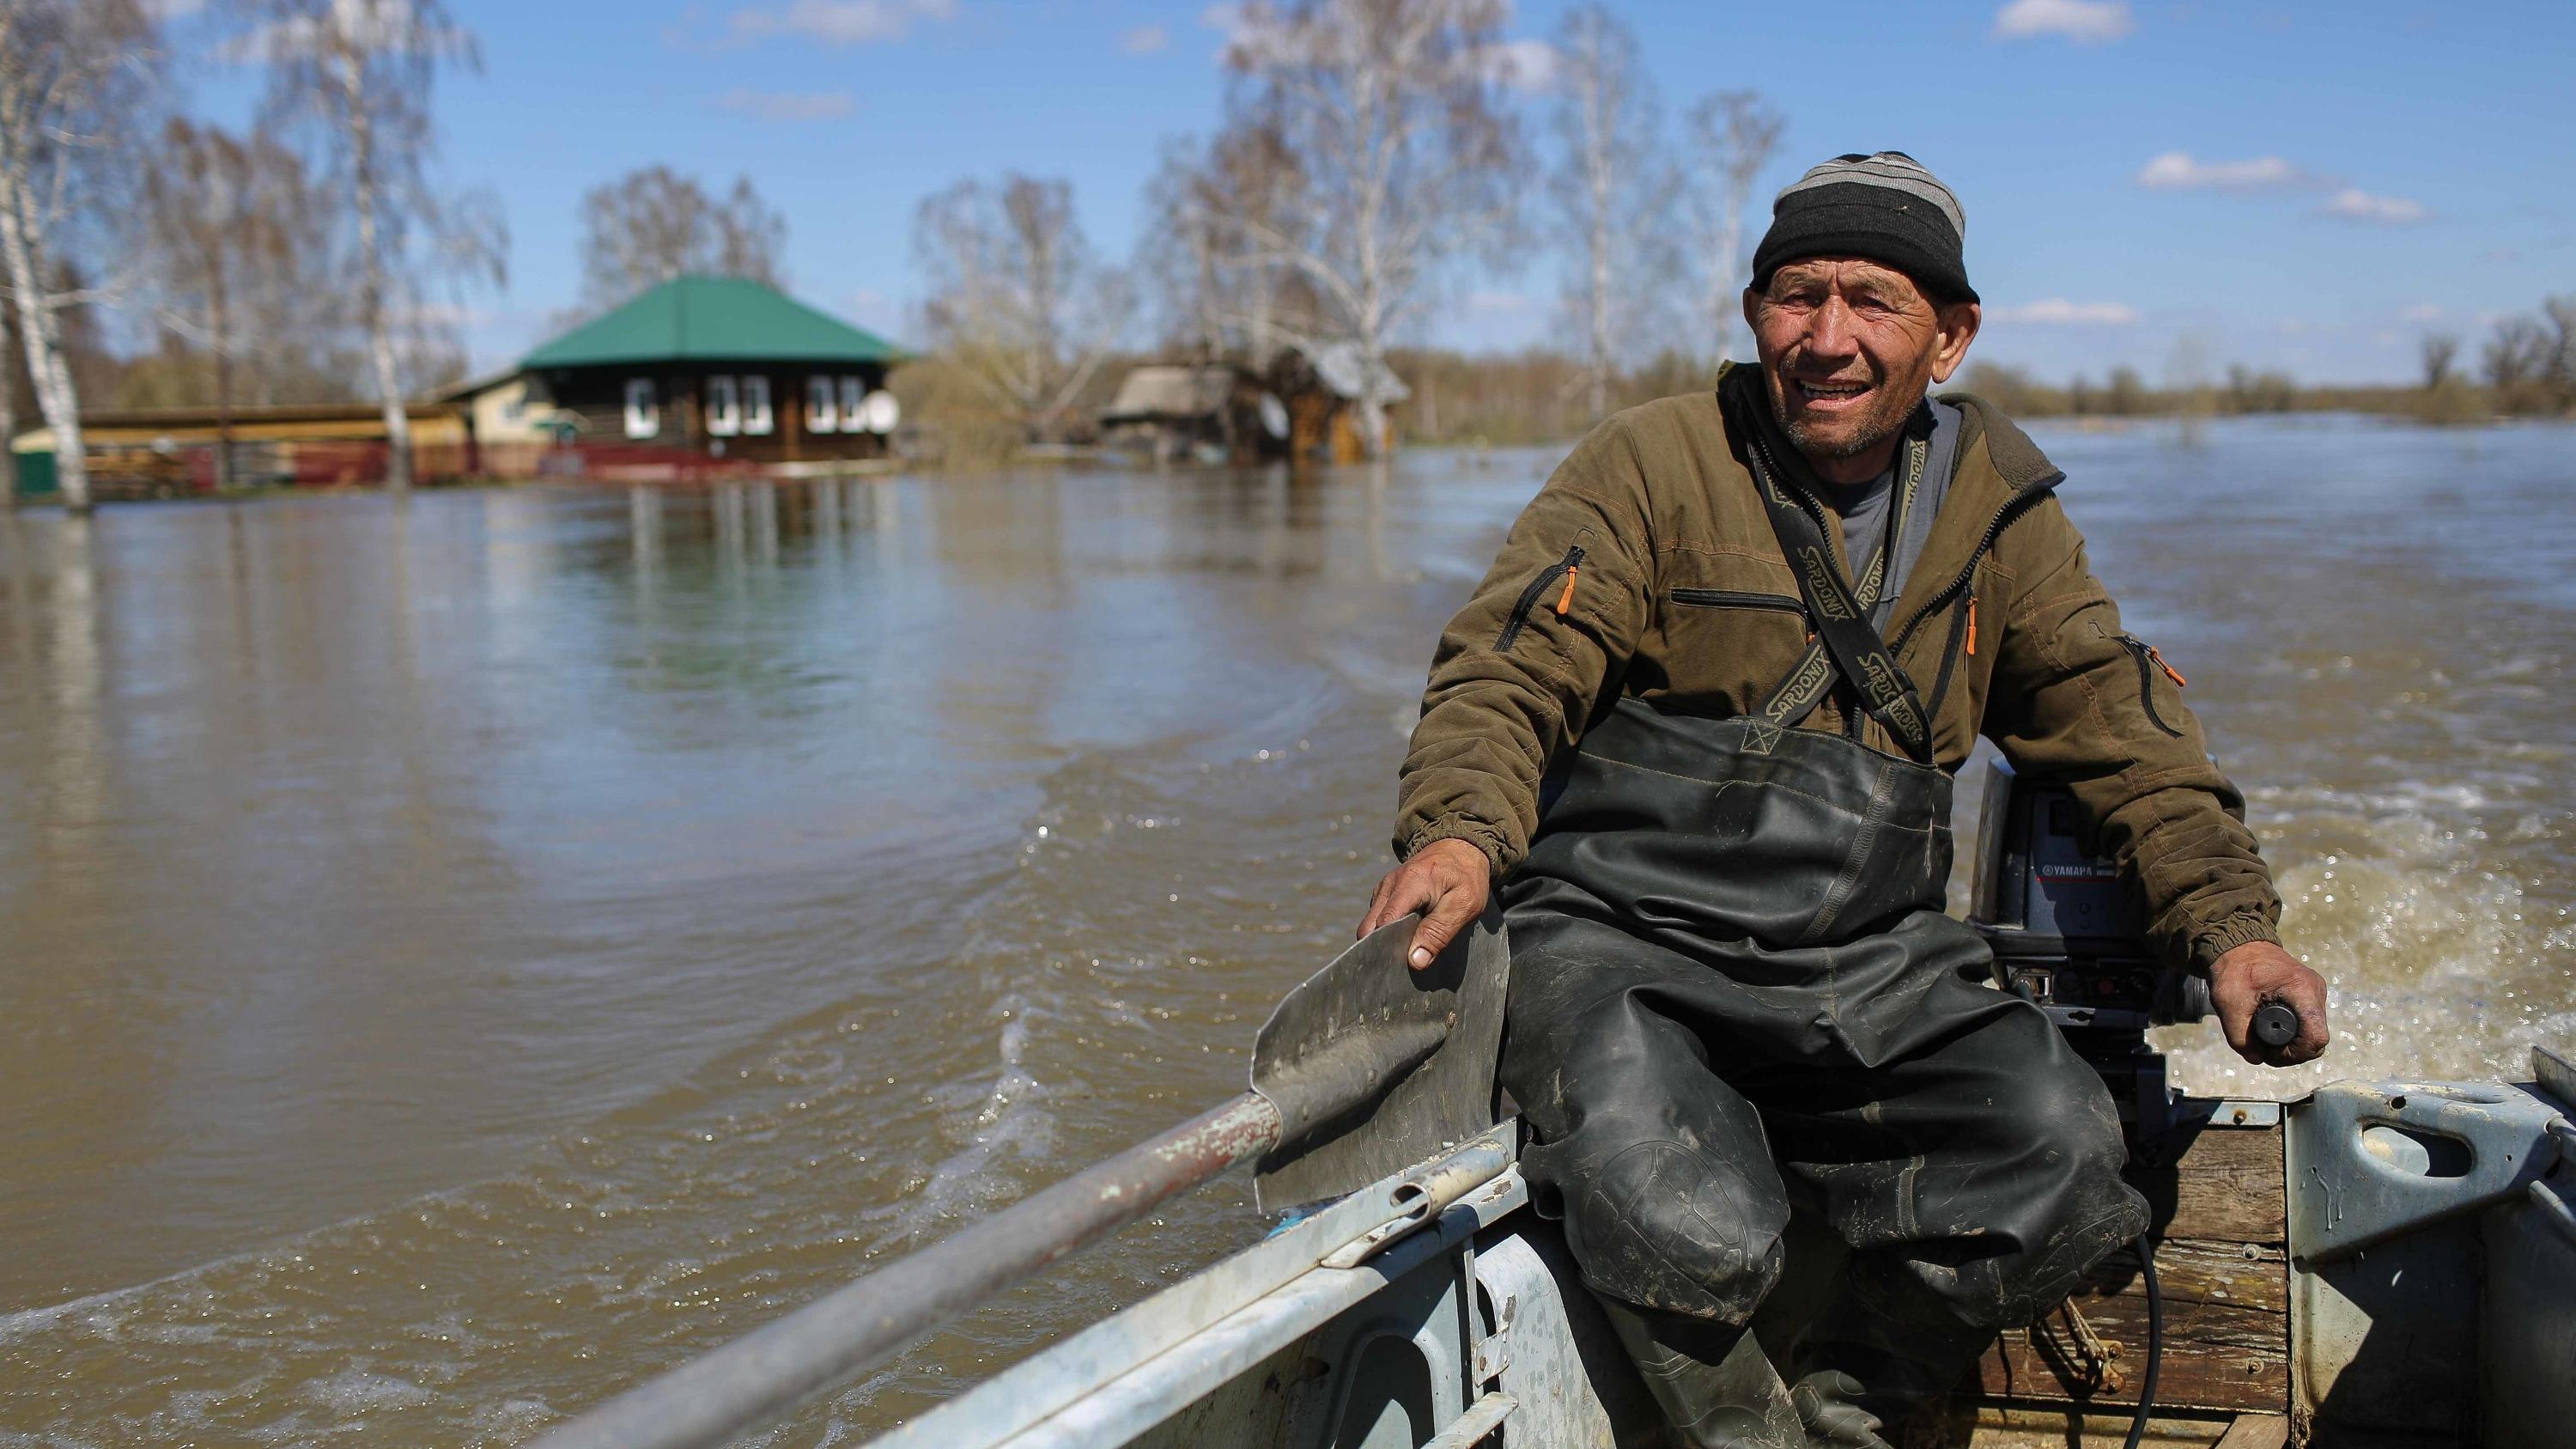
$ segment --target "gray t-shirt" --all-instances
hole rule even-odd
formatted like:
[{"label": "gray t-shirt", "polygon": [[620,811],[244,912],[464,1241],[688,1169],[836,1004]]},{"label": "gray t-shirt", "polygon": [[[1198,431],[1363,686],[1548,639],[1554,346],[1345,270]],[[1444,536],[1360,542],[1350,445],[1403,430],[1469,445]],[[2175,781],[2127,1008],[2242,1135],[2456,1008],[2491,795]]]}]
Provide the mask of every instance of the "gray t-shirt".
[{"label": "gray t-shirt", "polygon": [[1817,498],[1838,517],[1844,558],[1854,582],[1864,570],[1868,559],[1884,540],[1886,521],[1893,493],[1894,463],[1890,468],[1864,483],[1840,484],[1817,480]]},{"label": "gray t-shirt", "polygon": [[1854,576],[1866,571],[1867,560],[1885,542],[1893,546],[1879,603],[1872,611],[1874,621],[1884,626],[1918,556],[1948,488],[1955,467],[1960,413],[1956,407],[1936,400],[1932,404],[1934,423],[1923,484],[1906,519],[1905,537],[1892,541],[1885,538],[1896,464],[1867,482],[1842,485],[1815,480],[1818,500],[1838,517],[1846,562]]}]

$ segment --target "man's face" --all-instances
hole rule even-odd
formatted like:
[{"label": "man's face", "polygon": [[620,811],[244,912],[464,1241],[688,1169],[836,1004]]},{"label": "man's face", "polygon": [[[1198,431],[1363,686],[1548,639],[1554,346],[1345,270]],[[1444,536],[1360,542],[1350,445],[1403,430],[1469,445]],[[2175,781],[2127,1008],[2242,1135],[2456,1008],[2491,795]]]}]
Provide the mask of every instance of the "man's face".
[{"label": "man's face", "polygon": [[1823,257],[1798,260],[1778,268],[1765,290],[1747,289],[1744,303],[1775,417],[1800,450],[1828,481],[1863,481],[1887,467],[1902,427],[1930,384],[1951,377],[1978,328],[1979,308],[1971,302],[1936,308],[1906,275],[1880,264],[1859,258]]}]

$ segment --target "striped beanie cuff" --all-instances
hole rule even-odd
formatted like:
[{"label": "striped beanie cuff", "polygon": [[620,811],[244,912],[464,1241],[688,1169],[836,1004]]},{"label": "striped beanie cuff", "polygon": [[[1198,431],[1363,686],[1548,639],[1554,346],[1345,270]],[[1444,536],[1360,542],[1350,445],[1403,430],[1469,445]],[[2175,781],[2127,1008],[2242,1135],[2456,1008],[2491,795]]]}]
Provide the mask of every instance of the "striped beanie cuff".
[{"label": "striped beanie cuff", "polygon": [[1772,223],[1754,253],[1751,286],[1765,288],[1780,265],[1820,255],[1859,256],[1907,273],[1935,302],[1979,301],[1964,267],[1964,211],[1955,194],[1918,162],[1901,152],[1883,151],[1872,155],[1848,154],[1813,168],[1775,198]]}]

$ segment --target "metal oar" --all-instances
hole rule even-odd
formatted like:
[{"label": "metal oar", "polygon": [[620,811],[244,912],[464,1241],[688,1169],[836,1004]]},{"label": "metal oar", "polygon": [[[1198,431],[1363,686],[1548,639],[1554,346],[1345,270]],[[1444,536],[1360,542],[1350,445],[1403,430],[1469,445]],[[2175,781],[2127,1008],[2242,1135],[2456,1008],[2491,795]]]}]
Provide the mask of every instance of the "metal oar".
[{"label": "metal oar", "polygon": [[1171,1198],[1257,1155],[1256,1198],[1265,1209],[1349,1193],[1493,1125],[1494,1081],[1508,964],[1498,916],[1491,912],[1426,970],[1411,971],[1404,960],[1415,922],[1407,917],[1375,932],[1288,994],[1256,1039],[1250,1092],[1117,1155],[624,1394],[538,1440],[536,1449],[686,1449],[719,1445],[781,1417],[1077,1249],[1106,1237]]}]

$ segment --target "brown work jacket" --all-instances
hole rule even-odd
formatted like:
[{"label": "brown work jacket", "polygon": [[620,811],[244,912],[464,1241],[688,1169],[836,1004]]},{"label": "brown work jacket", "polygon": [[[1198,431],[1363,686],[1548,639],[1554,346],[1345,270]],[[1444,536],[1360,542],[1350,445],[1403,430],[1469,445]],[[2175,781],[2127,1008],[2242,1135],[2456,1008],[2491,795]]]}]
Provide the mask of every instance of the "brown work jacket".
[{"label": "brown work jacket", "polygon": [[[1611,417],[1577,445],[1516,521],[1491,571],[1443,632],[1400,780],[1395,846],[1402,856],[1446,837],[1475,843],[1502,876],[1524,857],[1538,822],[1540,781],[1558,752],[1578,746],[1585,721],[1625,693],[1670,709],[1725,718],[1757,709],[1807,651],[1811,626],[1751,475],[1732,450],[1714,392],[1654,401]],[[2152,943],[2169,960],[2201,971],[2236,944],[2277,940],[2278,897],[2243,816],[2243,797],[2210,760],[2202,730],[2160,654],[2123,630],[2117,607],[2088,567],[2082,537],[2048,487],[2062,477],[2023,432],[1981,398],[1947,393],[1963,413],[1954,478],[1885,630],[1933,717],[1935,761],[1955,773],[1983,733],[2020,768],[2065,780],[2097,841],[2142,887]],[[1853,700],[1841,686],[1802,726],[1841,732]],[[1877,722],[1862,714],[1863,743],[1902,755]],[[1748,369],[1732,385],[1759,384]]]}]

